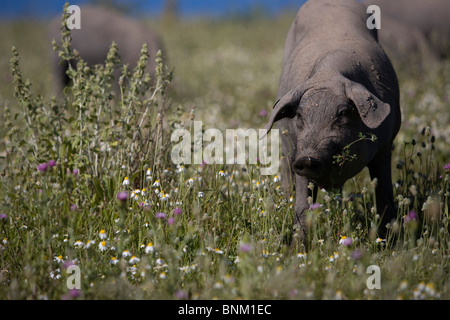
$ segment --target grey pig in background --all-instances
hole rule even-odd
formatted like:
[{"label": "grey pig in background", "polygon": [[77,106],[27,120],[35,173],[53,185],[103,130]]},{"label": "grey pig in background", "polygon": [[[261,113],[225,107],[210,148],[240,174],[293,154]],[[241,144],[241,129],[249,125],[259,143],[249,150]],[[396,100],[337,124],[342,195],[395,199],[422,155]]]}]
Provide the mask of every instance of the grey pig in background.
[{"label": "grey pig in background", "polygon": [[[97,64],[102,64],[106,61],[107,54],[113,41],[115,41],[117,45],[122,64],[129,64],[129,71],[136,66],[143,44],[147,42],[149,54],[149,58],[146,70],[153,76],[155,71],[155,58],[158,51],[163,49],[162,41],[158,35],[144,25],[137,21],[120,13],[106,7],[86,5],[87,6],[80,6],[81,16],[81,29],[75,29],[71,30],[72,44],[72,49],[76,49],[80,54],[81,58],[86,61],[89,66],[93,66]],[[60,60],[56,52],[52,52],[51,62],[56,85],[59,91],[67,85],[69,80],[66,74],[67,64],[60,64]],[[55,39],[60,45],[61,35],[61,14],[53,19],[49,25],[49,35],[50,39]],[[121,72],[120,67],[114,73],[116,83]]]},{"label": "grey pig in background", "polygon": [[[388,33],[396,33],[396,30],[390,30],[389,27],[384,28],[383,23],[383,19],[391,19],[403,24],[412,30],[417,30],[421,32],[435,55],[439,58],[447,58],[450,54],[450,0],[364,0],[365,5],[376,5],[380,7],[381,15],[381,28],[378,32],[384,37],[388,37]],[[397,36],[398,41],[403,41],[400,36]]]},{"label": "grey pig in background", "polygon": [[[396,217],[391,178],[391,153],[394,139],[399,130],[401,122],[398,79],[390,61],[378,43],[376,29],[368,30],[366,23],[367,19],[366,6],[353,0],[310,0],[301,7],[287,35],[281,76],[276,103],[265,128],[269,131],[277,121],[282,132],[282,148],[284,159],[281,166],[284,188],[291,191],[290,183],[295,182],[296,193],[294,226],[299,227],[301,242],[307,246],[306,212],[309,208],[308,199],[308,184],[312,181],[316,187],[328,189],[340,187],[367,166],[372,179],[377,179],[376,192],[376,207],[380,220],[379,236],[384,237],[386,233],[386,224]],[[356,155],[356,159],[345,161],[341,167],[336,163],[334,156],[342,153],[345,147],[350,145],[350,155]],[[376,135],[376,142],[366,139],[357,142],[360,133],[366,136]]]}]

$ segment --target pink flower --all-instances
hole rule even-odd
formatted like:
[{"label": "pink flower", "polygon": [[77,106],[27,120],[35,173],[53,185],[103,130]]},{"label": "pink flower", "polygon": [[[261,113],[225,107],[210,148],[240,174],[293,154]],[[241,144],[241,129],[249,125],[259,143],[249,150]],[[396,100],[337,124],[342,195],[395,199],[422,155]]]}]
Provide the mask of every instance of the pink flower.
[{"label": "pink flower", "polygon": [[173,214],[176,215],[181,215],[182,211],[181,208],[177,207],[173,210]]},{"label": "pink flower", "polygon": [[54,160],[49,160],[48,163],[49,168],[50,167],[54,167],[56,165],[56,161]]},{"label": "pink flower", "polygon": [[159,213],[156,213],[155,217],[159,219],[164,219],[166,218],[166,214],[162,212],[157,212]]},{"label": "pink flower", "polygon": [[37,166],[39,167],[37,168],[39,172],[40,171],[43,172],[47,170],[48,166],[47,163],[43,163]]},{"label": "pink flower", "polygon": [[175,218],[174,217],[170,217],[167,221],[168,225],[173,225],[175,222]]},{"label": "pink flower", "polygon": [[123,191],[122,192],[118,192],[117,197],[117,199],[123,202],[127,200],[128,198],[128,193]]},{"label": "pink flower", "polygon": [[251,245],[247,243],[244,243],[240,245],[240,251],[245,252],[249,252],[251,249]]},{"label": "pink flower", "polygon": [[321,207],[321,204],[319,203],[315,203],[311,205],[310,209],[313,210],[317,209]]}]

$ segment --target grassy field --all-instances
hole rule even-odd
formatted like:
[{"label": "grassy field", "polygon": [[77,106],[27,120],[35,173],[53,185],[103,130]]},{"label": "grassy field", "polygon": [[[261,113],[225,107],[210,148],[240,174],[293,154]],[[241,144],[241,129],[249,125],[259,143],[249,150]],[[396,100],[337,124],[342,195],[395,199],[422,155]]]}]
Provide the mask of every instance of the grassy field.
[{"label": "grassy field", "polygon": [[[168,61],[159,63],[157,80],[149,83],[142,73],[143,63],[129,78],[122,95],[110,96],[110,66],[116,62],[115,51],[111,51],[106,67],[97,69],[94,77],[83,70],[74,71],[74,88],[61,97],[55,99],[48,56],[52,46],[45,33],[45,24],[38,22],[0,24],[0,143],[0,299],[450,299],[449,177],[450,143],[450,60],[424,70],[395,60],[401,88],[402,128],[396,139],[392,165],[395,201],[398,206],[398,221],[389,227],[398,240],[376,238],[377,217],[374,206],[374,185],[366,171],[347,182],[343,192],[319,190],[317,201],[308,214],[312,245],[308,253],[290,246],[294,199],[281,191],[279,177],[261,176],[258,165],[237,166],[197,165],[175,166],[170,160],[170,134],[176,128],[191,128],[193,120],[202,120],[205,128],[263,128],[274,102],[281,68],[284,39],[293,17],[289,14],[274,19],[260,17],[245,19],[179,21],[171,24],[149,22],[164,38]],[[368,266],[377,265],[381,273],[380,289],[370,288]],[[67,283],[72,283],[72,265],[79,266],[81,290],[69,289]]]}]

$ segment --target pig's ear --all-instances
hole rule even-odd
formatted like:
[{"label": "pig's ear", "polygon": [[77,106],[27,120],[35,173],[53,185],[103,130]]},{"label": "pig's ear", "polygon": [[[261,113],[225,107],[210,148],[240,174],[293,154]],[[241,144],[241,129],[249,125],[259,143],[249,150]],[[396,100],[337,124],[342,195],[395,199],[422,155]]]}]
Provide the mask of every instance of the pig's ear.
[{"label": "pig's ear", "polygon": [[390,114],[391,108],[389,104],[383,102],[379,99],[362,85],[358,83],[350,81],[346,81],[345,86],[345,91],[348,98],[352,100],[356,107],[364,124],[368,127],[372,129],[378,128],[383,122],[387,117]]},{"label": "pig's ear", "polygon": [[277,100],[274,106],[270,117],[265,129],[269,132],[275,122],[282,119],[286,117],[294,117],[296,110],[300,103],[300,101],[305,91],[304,86],[299,86],[286,93],[284,96]]}]

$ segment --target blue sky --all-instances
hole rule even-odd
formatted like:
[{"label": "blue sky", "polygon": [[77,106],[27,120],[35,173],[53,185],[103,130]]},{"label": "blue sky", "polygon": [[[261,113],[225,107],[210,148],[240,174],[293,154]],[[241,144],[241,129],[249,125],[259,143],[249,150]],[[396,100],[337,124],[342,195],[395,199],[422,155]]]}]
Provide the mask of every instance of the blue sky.
[{"label": "blue sky", "polygon": [[[201,15],[212,16],[216,17],[226,14],[245,13],[256,7],[263,8],[266,12],[275,13],[288,9],[298,10],[305,0],[178,0],[180,13],[185,17],[189,17]],[[0,0],[0,18],[9,18],[24,17],[29,18],[33,17],[42,18],[46,18],[60,12],[66,0]],[[163,8],[164,0],[116,0],[114,2],[123,3],[130,7],[135,14],[151,14],[155,15],[160,14]],[[88,0],[73,0],[68,3],[77,5],[88,2]]]}]

